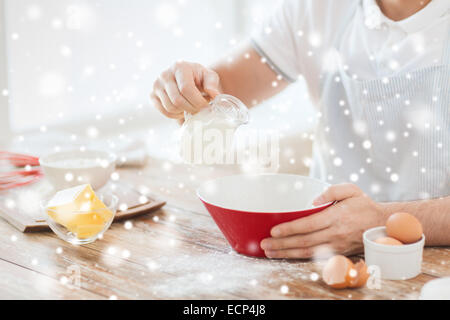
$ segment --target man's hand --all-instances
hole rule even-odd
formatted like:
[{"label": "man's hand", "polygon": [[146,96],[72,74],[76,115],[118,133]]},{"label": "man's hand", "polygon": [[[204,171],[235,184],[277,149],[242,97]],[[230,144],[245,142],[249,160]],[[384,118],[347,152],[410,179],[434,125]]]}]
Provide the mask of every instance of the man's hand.
[{"label": "man's hand", "polygon": [[186,62],[177,62],[170,68],[162,73],[153,86],[153,90],[150,96],[153,105],[163,114],[167,117],[175,119],[184,119],[184,112],[194,114],[208,105],[208,99],[204,96],[208,96],[211,100],[220,93],[220,82],[218,74],[214,71],[199,64]]},{"label": "man's hand", "polygon": [[337,253],[348,255],[362,252],[362,235],[364,231],[372,227],[384,225],[387,218],[383,206],[373,201],[354,184],[342,184],[332,186],[313,202],[316,206],[330,202],[337,201],[337,203],[319,213],[275,226],[271,231],[272,238],[264,239],[261,243],[261,247],[269,258],[312,258],[318,250],[327,247]]},{"label": "man's hand", "polygon": [[260,102],[270,98],[287,87],[289,83],[278,75],[253,48],[250,43],[245,43],[223,59],[219,60],[210,69],[197,63],[185,62],[178,62],[162,73],[154,83],[150,97],[152,105],[167,117],[177,119],[181,124],[184,120],[184,111],[193,114],[207,106],[209,101],[219,94],[224,93],[237,97],[249,108]]}]

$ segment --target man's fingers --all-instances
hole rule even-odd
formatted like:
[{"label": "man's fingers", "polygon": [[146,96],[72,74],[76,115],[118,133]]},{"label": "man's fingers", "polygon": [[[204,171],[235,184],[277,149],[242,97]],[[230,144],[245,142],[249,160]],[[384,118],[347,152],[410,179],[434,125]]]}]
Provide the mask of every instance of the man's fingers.
[{"label": "man's fingers", "polygon": [[220,89],[219,91],[220,85],[220,81],[219,76],[215,72],[210,70],[206,70],[204,73],[203,86],[203,90],[213,99],[218,95],[220,94]]},{"label": "man's fingers", "polygon": [[173,104],[172,103],[170,99],[164,89],[160,90],[156,90],[155,94],[159,99],[164,108],[170,113],[173,114],[178,114],[184,112],[184,110],[180,108],[179,108]]},{"label": "man's fingers", "polygon": [[178,113],[171,113],[166,110],[163,106],[161,102],[158,97],[156,97],[153,93],[150,97],[152,104],[164,115],[169,118],[174,119],[183,119],[184,117],[184,112]]},{"label": "man's fingers", "polygon": [[179,90],[182,95],[195,109],[197,111],[208,105],[208,101],[204,98],[200,91],[196,86],[193,72],[191,69],[185,68],[180,67],[175,70],[175,79]]},{"label": "man's fingers", "polygon": [[271,229],[271,236],[275,238],[281,238],[301,234],[307,234],[319,231],[329,227],[331,224],[331,219],[329,219],[325,213],[327,212],[322,210],[322,212],[315,214],[302,218],[289,222],[283,223],[276,226]]},{"label": "man's fingers", "polygon": [[290,236],[282,238],[270,238],[264,239],[261,243],[261,248],[268,251],[289,249],[300,248],[305,248],[314,246],[325,243],[329,241],[329,229],[327,228],[322,230],[308,234],[304,235],[298,235]]},{"label": "man's fingers", "polygon": [[355,185],[348,183],[340,184],[330,186],[324,193],[314,200],[313,204],[317,206],[327,203],[335,201],[342,201],[349,198],[362,195],[363,193],[361,189]]},{"label": "man's fingers", "polygon": [[277,250],[265,251],[266,256],[270,258],[281,259],[309,259],[314,257],[316,253],[316,252],[320,252],[324,247],[328,247],[330,245],[328,244],[324,244],[316,246],[305,248],[297,248],[293,249]]},{"label": "man's fingers", "polygon": [[[152,94],[157,101],[153,101],[154,105],[164,114],[172,118],[183,119],[182,114],[186,113],[195,114],[209,105],[209,98],[214,98],[221,93],[219,75],[211,69],[206,68],[199,64],[179,61],[169,69],[161,73],[160,77],[154,82]],[[166,111],[161,110],[162,107]]]},{"label": "man's fingers", "polygon": [[164,81],[164,88],[171,102],[176,108],[181,109],[188,112],[192,114],[196,112],[196,110],[194,106],[192,106],[180,92],[177,85],[176,80],[173,74],[171,72],[170,75],[167,75],[169,78]]}]

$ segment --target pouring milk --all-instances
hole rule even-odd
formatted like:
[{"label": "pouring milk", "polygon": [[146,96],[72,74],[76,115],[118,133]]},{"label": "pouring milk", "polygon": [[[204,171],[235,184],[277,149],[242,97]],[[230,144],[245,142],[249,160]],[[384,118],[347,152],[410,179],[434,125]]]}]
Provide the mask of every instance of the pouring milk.
[{"label": "pouring milk", "polygon": [[238,99],[229,95],[218,95],[215,99],[211,101],[209,106],[201,111],[194,115],[188,114],[185,115],[185,122],[180,130],[180,153],[181,157],[186,163],[207,165],[231,163],[234,155],[233,148],[233,142],[235,133],[238,127],[249,122],[249,115],[247,107]]}]

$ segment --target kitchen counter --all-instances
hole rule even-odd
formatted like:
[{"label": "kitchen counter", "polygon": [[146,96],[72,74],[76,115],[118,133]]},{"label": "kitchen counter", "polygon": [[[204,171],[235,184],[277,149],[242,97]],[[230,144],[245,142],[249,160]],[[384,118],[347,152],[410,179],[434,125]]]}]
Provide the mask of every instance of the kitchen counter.
[{"label": "kitchen counter", "polygon": [[120,179],[132,184],[154,197],[167,201],[167,205],[156,212],[132,220],[113,224],[101,240],[85,246],[73,246],[61,240],[51,232],[23,234],[0,218],[0,298],[5,299],[417,299],[422,285],[433,279],[450,275],[450,248],[426,248],[424,252],[422,272],[418,277],[405,281],[381,281],[379,288],[372,288],[337,290],[328,288],[320,279],[321,262],[295,260],[294,261],[259,259],[242,256],[233,251],[195,195],[195,189],[203,180],[233,172],[234,168],[194,168],[151,158],[146,168],[119,170]]}]

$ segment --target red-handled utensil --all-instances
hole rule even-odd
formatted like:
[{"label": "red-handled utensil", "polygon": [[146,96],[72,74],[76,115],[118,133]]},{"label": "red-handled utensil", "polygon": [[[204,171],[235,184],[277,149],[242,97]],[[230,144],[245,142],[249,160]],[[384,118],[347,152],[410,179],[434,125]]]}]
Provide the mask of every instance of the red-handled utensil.
[{"label": "red-handled utensil", "polygon": [[[42,178],[43,174],[39,162],[39,158],[33,156],[22,154],[5,151],[0,151],[0,191],[2,191],[27,185],[36,182]],[[20,170],[7,171],[12,168],[11,167],[24,168]],[[3,165],[5,169],[2,168]]]}]

